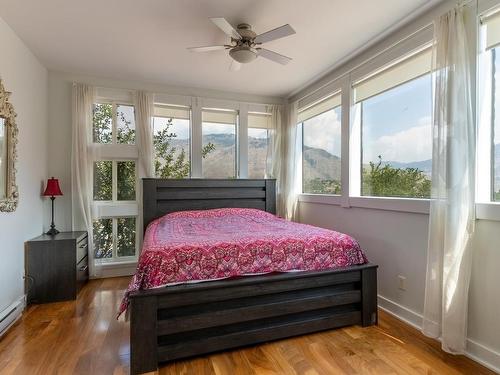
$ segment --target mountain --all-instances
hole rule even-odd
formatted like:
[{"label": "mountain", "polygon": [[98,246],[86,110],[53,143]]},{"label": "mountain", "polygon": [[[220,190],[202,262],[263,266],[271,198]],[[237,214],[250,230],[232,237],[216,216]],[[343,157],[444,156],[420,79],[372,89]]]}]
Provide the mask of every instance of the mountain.
[{"label": "mountain", "polygon": [[[203,165],[204,177],[226,177],[231,178],[235,176],[236,155],[235,154],[235,136],[230,134],[211,134],[203,136],[203,146],[212,143],[216,148],[208,154],[202,161]],[[267,153],[267,140],[260,138],[254,138],[250,137],[248,141],[249,147],[248,162],[249,160],[248,175],[249,178],[263,178],[265,172]],[[176,155],[182,149],[189,150],[189,141],[186,139],[174,139],[171,140],[171,146],[176,148]]]},{"label": "mountain", "polygon": [[[209,142],[213,144],[215,148],[203,161],[204,177],[234,177],[235,156],[235,136],[230,134],[210,134],[203,136],[203,144],[205,145]],[[304,155],[303,175],[306,180],[312,180],[316,178],[323,180],[339,180],[341,173],[341,159],[337,156],[333,155],[322,149],[304,146],[303,151]],[[254,138],[250,137],[248,141],[249,145],[249,177],[254,178],[262,178],[264,174],[267,154],[267,140],[260,138]],[[422,171],[430,177],[432,166],[432,160],[428,160],[405,163],[393,161],[383,161],[382,165],[390,165],[395,168],[416,168]],[[171,139],[171,145],[177,148],[178,151],[183,148],[189,151],[189,141],[186,139]],[[498,184],[500,188],[500,144],[498,144],[496,154],[498,167],[496,173]]]},{"label": "mountain", "polygon": [[427,175],[430,176],[432,172],[432,158],[427,160],[405,163],[393,161],[382,161],[382,165],[390,165],[394,168],[402,169],[411,168],[419,169]]},{"label": "mountain", "polygon": [[340,180],[341,172],[341,159],[337,156],[333,155],[322,149],[315,148],[304,146],[303,151],[303,158],[304,162],[303,167],[303,178],[307,181],[318,178],[322,180]]}]

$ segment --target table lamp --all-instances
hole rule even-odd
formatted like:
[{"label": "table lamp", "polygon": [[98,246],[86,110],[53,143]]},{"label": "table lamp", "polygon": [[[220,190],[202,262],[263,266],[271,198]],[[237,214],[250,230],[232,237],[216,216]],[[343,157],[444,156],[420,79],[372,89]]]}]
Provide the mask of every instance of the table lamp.
[{"label": "table lamp", "polygon": [[51,177],[52,178],[48,179],[46,188],[43,194],[43,196],[49,196],[51,200],[52,208],[52,217],[50,229],[46,234],[49,235],[53,236],[59,233],[59,231],[55,228],[54,219],[54,204],[55,196],[61,196],[63,195],[59,186],[59,182],[57,178]]}]

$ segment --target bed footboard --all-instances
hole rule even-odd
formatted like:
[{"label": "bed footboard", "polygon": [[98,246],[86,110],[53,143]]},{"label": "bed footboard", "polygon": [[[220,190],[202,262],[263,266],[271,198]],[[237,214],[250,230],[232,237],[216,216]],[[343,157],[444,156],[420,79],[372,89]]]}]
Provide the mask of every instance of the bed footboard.
[{"label": "bed footboard", "polygon": [[355,324],[366,326],[377,324],[377,265],[368,264],[330,271],[286,273],[274,274],[175,286],[132,293],[130,297],[131,331],[130,341],[131,353],[131,374],[137,374],[156,370],[159,363],[293,336]]}]

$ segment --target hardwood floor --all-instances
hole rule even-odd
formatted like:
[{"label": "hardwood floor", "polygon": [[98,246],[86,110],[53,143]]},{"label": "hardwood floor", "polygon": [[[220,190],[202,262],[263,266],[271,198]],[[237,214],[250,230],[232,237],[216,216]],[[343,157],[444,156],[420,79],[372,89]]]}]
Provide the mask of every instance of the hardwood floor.
[{"label": "hardwood floor", "polygon": [[[168,364],[153,374],[162,375],[173,374],[214,375],[273,374],[485,374],[495,374],[463,356],[452,356],[440,351],[438,343],[421,335],[418,331],[381,311],[379,326],[364,328],[356,326],[314,334]],[[117,309],[129,279],[125,278],[92,280],[82,291],[77,301],[30,306],[21,319],[0,341],[0,374],[112,374],[129,374],[129,325],[121,319],[115,319]]]}]

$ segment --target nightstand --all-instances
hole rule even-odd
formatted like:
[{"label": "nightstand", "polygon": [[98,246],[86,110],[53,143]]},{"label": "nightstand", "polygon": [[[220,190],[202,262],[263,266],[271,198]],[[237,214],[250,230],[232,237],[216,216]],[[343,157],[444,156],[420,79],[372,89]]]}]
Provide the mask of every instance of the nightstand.
[{"label": "nightstand", "polygon": [[88,280],[88,232],[79,232],[62,232],[54,236],[42,235],[25,243],[25,285],[28,303],[39,303],[52,302],[76,299],[78,293],[82,287]]}]

